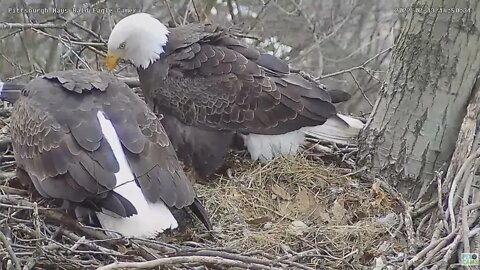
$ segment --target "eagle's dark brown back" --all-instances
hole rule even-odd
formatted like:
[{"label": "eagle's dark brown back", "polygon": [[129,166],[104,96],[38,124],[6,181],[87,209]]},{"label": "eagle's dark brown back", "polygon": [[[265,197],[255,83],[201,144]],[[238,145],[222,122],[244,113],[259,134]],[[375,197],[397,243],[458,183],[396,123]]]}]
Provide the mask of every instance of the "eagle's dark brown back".
[{"label": "eagle's dark brown back", "polygon": [[133,179],[141,188],[146,199],[151,202],[163,201],[167,206],[179,209],[194,204],[195,194],[179,163],[166,133],[158,119],[138,97],[124,84],[108,74],[84,70],[68,71],[51,73],[33,80],[25,88],[21,97],[16,103],[12,112],[11,123],[11,136],[18,168],[26,173],[40,194],[45,197],[64,199],[76,203],[87,203],[95,208],[104,208],[124,217],[135,214],[135,210],[127,200],[112,190],[116,185],[115,173],[119,171],[119,166],[110,146],[104,137],[96,115],[100,109],[113,125],[122,145],[128,162],[133,173],[137,179]]},{"label": "eagle's dark brown back", "polygon": [[287,63],[271,55],[261,53],[255,48],[238,39],[230,30],[209,24],[192,24],[170,29],[165,51],[156,62],[152,63],[147,69],[137,68],[142,89],[148,105],[158,114],[165,114],[166,130],[171,136],[179,157],[188,164],[192,164],[203,175],[209,175],[221,167],[235,134],[246,134],[251,133],[269,135],[284,134],[304,127],[321,125],[329,118],[335,116],[337,112],[333,104],[346,99],[350,96],[327,91],[324,86],[298,72],[291,71]]},{"label": "eagle's dark brown back", "polygon": [[155,104],[166,112],[175,116],[186,124],[221,130],[230,130],[246,133],[269,134],[280,134],[298,129],[305,126],[313,126],[322,124],[330,117],[337,114],[330,95],[322,85],[308,79],[296,72],[292,72],[284,61],[267,54],[262,54],[256,49],[239,40],[226,29],[211,25],[194,24],[170,29],[169,40],[166,47],[166,51],[159,60],[146,69],[138,69],[142,87],[146,95],[155,100]]}]

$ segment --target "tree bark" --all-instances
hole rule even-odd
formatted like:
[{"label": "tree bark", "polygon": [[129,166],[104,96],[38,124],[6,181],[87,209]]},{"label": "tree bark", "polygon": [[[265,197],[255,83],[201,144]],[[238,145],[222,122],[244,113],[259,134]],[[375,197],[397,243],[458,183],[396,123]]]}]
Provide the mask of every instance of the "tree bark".
[{"label": "tree bark", "polygon": [[[383,178],[413,200],[421,190],[426,190],[438,169],[450,161],[470,96],[480,69],[480,5],[478,1],[455,0],[416,0],[412,10],[408,10],[407,20],[397,40],[385,83],[366,128],[360,137],[359,166],[366,166],[372,174]],[[451,7],[455,10],[441,9]]]}]

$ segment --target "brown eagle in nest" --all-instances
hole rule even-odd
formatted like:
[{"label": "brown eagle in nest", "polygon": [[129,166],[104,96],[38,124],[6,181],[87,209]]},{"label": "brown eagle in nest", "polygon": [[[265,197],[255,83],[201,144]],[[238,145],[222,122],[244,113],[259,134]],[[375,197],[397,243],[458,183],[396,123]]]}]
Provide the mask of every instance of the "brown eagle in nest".
[{"label": "brown eagle in nest", "polygon": [[190,24],[169,29],[158,20],[147,13],[137,13],[124,18],[117,23],[111,33],[108,41],[107,68],[113,70],[120,59],[129,60],[137,69],[142,90],[147,103],[156,113],[165,115],[162,121],[181,161],[194,167],[201,176],[209,176],[223,165],[226,155],[236,135],[242,139],[252,159],[269,160],[276,156],[296,153],[308,135],[333,142],[347,144],[354,140],[363,126],[362,122],[354,118],[338,114],[334,104],[348,99],[349,95],[342,91],[329,91],[322,85],[297,72],[292,71],[287,63],[269,54],[264,53],[238,39],[232,30],[209,24]]},{"label": "brown eagle in nest", "polygon": [[84,70],[72,70],[50,73],[34,79],[24,86],[0,82],[0,98],[14,102],[10,125],[11,135],[18,176],[23,183],[32,184],[41,196],[63,200],[82,222],[89,224],[97,224],[108,230],[114,231],[129,237],[152,237],[168,229],[176,229],[184,217],[184,208],[190,208],[210,230],[211,226],[206,211],[197,199],[192,186],[182,169],[168,137],[159,120],[140,98],[133,93],[128,86],[110,74]]}]

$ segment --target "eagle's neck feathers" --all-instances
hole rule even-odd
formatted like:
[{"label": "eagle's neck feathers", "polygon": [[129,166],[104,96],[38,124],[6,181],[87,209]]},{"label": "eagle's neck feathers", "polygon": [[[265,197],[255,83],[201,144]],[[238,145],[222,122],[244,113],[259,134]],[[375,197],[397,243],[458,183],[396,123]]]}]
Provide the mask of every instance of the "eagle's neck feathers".
[{"label": "eagle's neck feathers", "polygon": [[137,68],[141,67],[145,69],[147,68],[156,61],[160,58],[161,54],[165,52],[164,48],[168,41],[168,37],[169,31],[164,25],[160,23],[161,27],[156,27],[155,33],[149,30],[147,31],[142,31],[137,34],[139,38],[134,38],[131,43],[138,44],[133,46],[132,45],[133,49],[128,51],[129,56],[130,55],[129,59]]},{"label": "eagle's neck feathers", "polygon": [[158,20],[149,14],[143,13],[138,13],[124,18],[117,23],[112,31],[109,38],[108,45],[109,51],[115,52],[119,52],[123,59],[131,61],[137,68],[141,67],[145,69],[149,67],[153,63],[160,58],[168,41],[169,29]]}]

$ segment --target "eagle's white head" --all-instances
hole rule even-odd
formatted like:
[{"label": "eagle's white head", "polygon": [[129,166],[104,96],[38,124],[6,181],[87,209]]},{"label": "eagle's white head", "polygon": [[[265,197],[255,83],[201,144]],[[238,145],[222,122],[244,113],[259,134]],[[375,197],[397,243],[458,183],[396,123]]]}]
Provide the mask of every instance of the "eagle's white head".
[{"label": "eagle's white head", "polygon": [[116,24],[111,33],[108,42],[108,51],[106,59],[106,65],[108,70],[113,70],[117,65],[119,60],[123,59],[131,61],[137,67],[147,68],[152,63],[156,61],[164,51],[164,47],[168,40],[168,36],[169,32],[166,26],[149,14],[145,13],[138,13],[125,17]]}]

